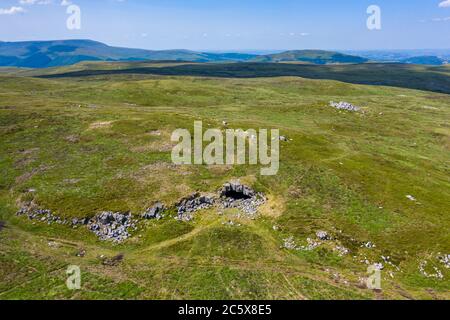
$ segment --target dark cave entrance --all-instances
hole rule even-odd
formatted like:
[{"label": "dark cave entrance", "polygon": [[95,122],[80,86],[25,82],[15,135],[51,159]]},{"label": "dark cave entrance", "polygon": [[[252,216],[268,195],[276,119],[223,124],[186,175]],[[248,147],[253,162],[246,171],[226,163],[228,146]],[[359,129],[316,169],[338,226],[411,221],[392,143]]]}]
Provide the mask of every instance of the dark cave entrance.
[{"label": "dark cave entrance", "polygon": [[229,198],[235,200],[242,200],[251,199],[251,196],[246,195],[242,192],[240,192],[233,190],[227,190],[229,191],[224,191],[222,194],[223,197]]}]

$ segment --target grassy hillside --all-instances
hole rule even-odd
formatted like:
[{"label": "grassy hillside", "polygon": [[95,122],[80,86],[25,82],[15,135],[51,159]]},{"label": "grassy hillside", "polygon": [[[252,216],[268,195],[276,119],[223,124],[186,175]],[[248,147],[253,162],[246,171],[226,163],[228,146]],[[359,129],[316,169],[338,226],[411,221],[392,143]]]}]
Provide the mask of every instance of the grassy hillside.
[{"label": "grassy hillside", "polygon": [[[234,69],[230,66],[194,66],[136,68],[132,72],[113,65],[103,65],[108,72],[89,70],[49,79],[17,76],[7,72],[0,76],[0,258],[0,299],[44,299],[67,298],[96,299],[140,298],[149,299],[382,299],[450,299],[450,272],[438,258],[450,252],[449,197],[450,95],[390,87],[352,84],[329,80],[315,80],[293,77],[249,78],[259,70],[263,75],[281,70],[319,70],[287,66],[274,71],[266,65],[250,64]],[[101,241],[85,228],[43,223],[14,215],[24,201],[30,201],[63,217],[93,216],[104,210],[127,212],[137,215],[157,201],[172,204],[194,191],[215,192],[224,183],[236,178],[267,195],[269,200],[255,220],[240,216],[232,209],[218,213],[217,209],[198,211],[191,222],[175,221],[173,211],[163,219],[143,222],[128,241],[117,245]],[[292,141],[281,143],[281,165],[279,175],[261,178],[258,166],[172,166],[170,159],[170,133],[177,128],[192,128],[195,119],[213,127],[221,127],[224,119],[233,128],[277,128]],[[411,71],[392,64],[392,70],[384,66],[385,81],[410,78],[412,84],[421,82],[425,74],[435,88],[448,92],[448,67],[415,69],[417,77],[411,77]],[[367,277],[365,260],[371,263],[383,262],[382,291],[376,292],[363,288],[360,278]],[[374,68],[382,66],[354,66],[361,74],[348,72],[347,66],[329,67],[327,74],[375,82]],[[282,247],[290,236],[297,245],[306,245],[319,229],[326,231],[335,238],[311,250],[293,250]],[[67,265],[79,265],[82,271],[82,290],[70,292],[65,286]],[[328,106],[329,100],[350,102],[363,108],[361,114],[338,111]],[[225,77],[218,79],[195,76],[159,76],[155,70],[165,74],[182,70],[187,74],[200,73]],[[111,258],[123,253],[123,261],[114,266],[102,264],[104,257]],[[430,275],[437,269],[443,274],[443,279],[424,276],[420,266]],[[346,247],[350,253],[342,254],[339,247]],[[87,251],[84,257],[77,256],[81,249]],[[382,257],[388,257],[392,264],[384,263]],[[238,71],[243,78],[232,78]],[[57,74],[68,70],[51,70]]]},{"label": "grassy hillside", "polygon": [[288,51],[276,54],[260,56],[252,59],[252,61],[257,62],[276,62],[297,61],[320,65],[329,64],[335,64],[358,63],[363,63],[368,61],[368,59],[336,52],[319,50],[295,50],[291,51]]},{"label": "grassy hillside", "polygon": [[313,79],[331,79],[350,83],[393,86],[446,93],[450,93],[450,68],[446,66],[428,66],[397,64],[381,64],[329,65],[325,66],[281,63],[236,63],[198,64],[185,63],[178,65],[165,65],[143,64],[135,65],[131,63],[126,66],[104,70],[103,63],[93,63],[87,68],[76,71],[59,70],[50,74],[39,72],[28,72],[27,75],[41,76],[45,78],[59,78],[126,74],[186,76],[200,76],[234,78],[273,77],[286,76],[295,76]]}]

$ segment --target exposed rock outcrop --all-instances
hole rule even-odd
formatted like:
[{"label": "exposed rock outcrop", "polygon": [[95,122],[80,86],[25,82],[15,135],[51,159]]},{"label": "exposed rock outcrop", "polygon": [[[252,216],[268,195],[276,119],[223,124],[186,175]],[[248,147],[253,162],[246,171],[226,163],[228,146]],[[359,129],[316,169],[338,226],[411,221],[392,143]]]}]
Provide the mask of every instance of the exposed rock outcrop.
[{"label": "exposed rock outcrop", "polygon": [[116,242],[122,242],[130,237],[130,229],[136,230],[137,228],[135,221],[132,218],[131,214],[116,213],[110,212],[102,212],[91,220],[88,225],[88,229],[93,232],[98,236],[100,240],[110,240]]},{"label": "exposed rock outcrop", "polygon": [[360,107],[353,105],[350,103],[346,102],[342,102],[342,101],[338,103],[331,101],[330,102],[330,106],[336,109],[340,110],[344,110],[354,112],[358,112],[362,109]]},{"label": "exposed rock outcrop", "polygon": [[183,199],[176,205],[179,220],[190,221],[192,218],[192,213],[196,212],[196,211],[209,208],[213,206],[215,202],[214,197],[205,195],[202,195],[198,193],[195,193]]},{"label": "exposed rock outcrop", "polygon": [[145,212],[142,214],[142,218],[145,219],[155,219],[159,220],[163,218],[163,212],[165,211],[165,207],[163,203],[159,202],[158,202],[150,208]]},{"label": "exposed rock outcrop", "polygon": [[[116,242],[121,242],[131,237],[130,232],[137,229],[137,224],[140,219],[160,219],[164,218],[164,213],[167,209],[163,203],[158,202],[141,214],[135,218],[129,213],[113,212],[107,211],[99,213],[92,218],[77,218],[65,219],[58,216],[47,209],[40,209],[32,201],[24,204],[16,214],[22,216],[26,215],[31,220],[35,220],[49,224],[56,223],[69,226],[76,228],[79,226],[86,226],[92,232],[98,236],[100,240],[104,241],[108,240]],[[254,218],[259,206],[265,203],[267,200],[263,193],[258,193],[251,188],[237,181],[226,183],[219,191],[218,194],[209,195],[205,194],[195,193],[179,201],[175,206],[177,213],[176,219],[183,221],[188,221],[192,220],[194,212],[216,206],[222,208],[235,208],[248,215]]]},{"label": "exposed rock outcrop", "polygon": [[219,202],[219,206],[223,208],[236,208],[240,210],[244,213],[248,215],[255,215],[259,207],[267,201],[266,197],[261,193],[255,191],[249,187],[241,184],[238,180],[234,182],[226,183],[219,192],[220,198]]}]

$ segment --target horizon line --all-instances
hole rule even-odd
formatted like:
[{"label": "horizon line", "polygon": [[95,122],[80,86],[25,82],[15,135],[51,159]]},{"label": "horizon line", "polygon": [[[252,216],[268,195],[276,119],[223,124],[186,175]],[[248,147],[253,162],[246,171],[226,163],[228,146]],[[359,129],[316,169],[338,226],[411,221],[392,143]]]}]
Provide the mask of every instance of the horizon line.
[{"label": "horizon line", "polygon": [[287,49],[264,48],[264,49],[249,48],[245,49],[198,49],[172,48],[147,49],[140,47],[126,46],[109,44],[105,42],[100,41],[87,38],[65,38],[66,39],[30,40],[20,40],[8,41],[0,40],[0,43],[9,43],[42,42],[70,41],[88,41],[97,42],[111,47],[115,47],[131,49],[135,49],[153,51],[181,50],[204,52],[239,53],[246,53],[258,51],[273,51],[271,52],[280,51],[280,52],[287,51],[319,50],[326,51],[364,51],[368,52],[385,51],[411,51],[418,50],[416,51],[435,50],[449,50],[450,52],[450,48],[403,48],[389,49],[385,48],[369,49],[359,49],[351,48],[347,49],[319,48],[309,48]]}]

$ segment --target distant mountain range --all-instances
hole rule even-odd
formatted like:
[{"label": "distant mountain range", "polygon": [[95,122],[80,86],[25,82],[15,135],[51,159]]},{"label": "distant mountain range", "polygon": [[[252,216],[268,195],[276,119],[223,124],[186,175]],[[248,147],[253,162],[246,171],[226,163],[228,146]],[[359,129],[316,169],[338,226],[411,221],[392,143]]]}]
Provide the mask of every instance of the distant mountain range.
[{"label": "distant mountain range", "polygon": [[300,62],[316,64],[355,63],[367,62],[367,59],[340,53],[316,50],[288,51],[283,53],[268,55],[261,55],[241,53],[218,53],[198,52],[186,50],[165,50],[157,51],[114,47],[98,42],[90,40],[62,40],[58,41],[1,42],[0,43],[0,66],[7,66],[37,68],[71,65],[83,61],[127,61],[160,60],[199,62],[273,62]]},{"label": "distant mountain range", "polygon": [[288,51],[280,53],[275,54],[265,55],[258,56],[252,59],[253,62],[300,62],[323,65],[324,64],[336,64],[359,63],[363,63],[368,62],[368,59],[352,55],[349,55],[331,51],[315,50],[299,50],[295,51]]},{"label": "distant mountain range", "polygon": [[372,61],[383,62],[390,62],[411,64],[434,65],[442,65],[450,63],[450,49],[421,49],[419,50],[382,50],[360,51],[344,51],[343,53],[355,55],[366,58]]},{"label": "distant mountain range", "polygon": [[[224,53],[198,52],[186,50],[162,50],[158,51],[150,50],[125,48],[109,46],[100,42],[89,40],[59,40],[56,41],[0,42],[0,66],[9,67],[44,68],[70,65],[85,61],[165,61],[210,62],[292,62],[323,65],[330,64],[350,64],[363,63],[374,60],[368,56],[367,57],[351,54],[319,50],[305,50],[289,51],[273,54],[262,55],[243,53]],[[395,62],[426,64],[443,64],[447,61],[433,56],[408,57],[404,61]]]},{"label": "distant mountain range", "polygon": [[400,61],[403,63],[412,64],[416,64],[435,65],[442,65],[448,63],[448,61],[442,58],[434,56],[416,56],[418,57],[414,57],[403,59]]}]

